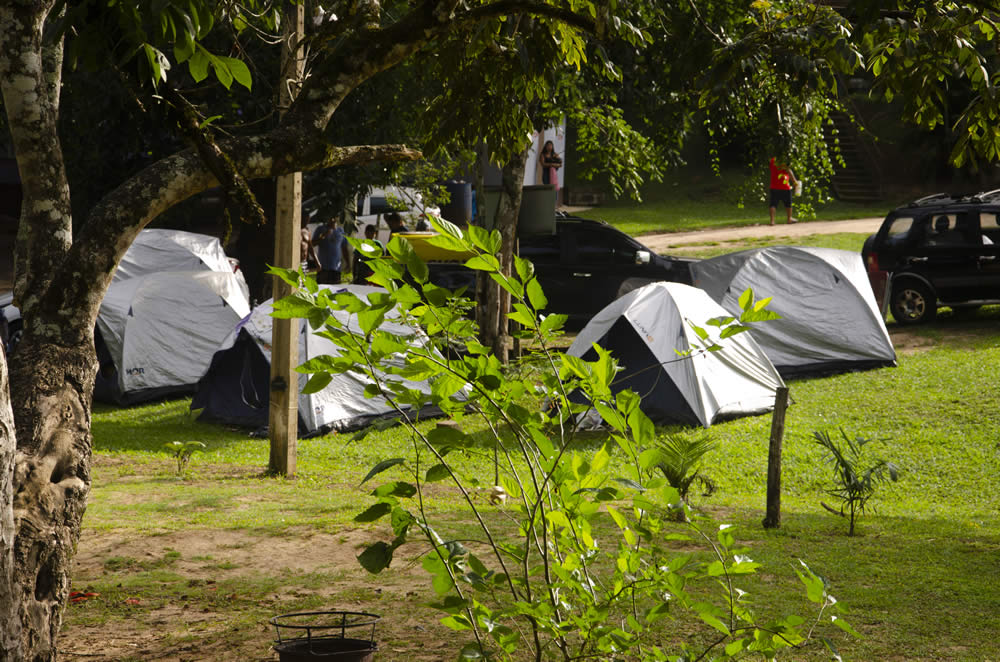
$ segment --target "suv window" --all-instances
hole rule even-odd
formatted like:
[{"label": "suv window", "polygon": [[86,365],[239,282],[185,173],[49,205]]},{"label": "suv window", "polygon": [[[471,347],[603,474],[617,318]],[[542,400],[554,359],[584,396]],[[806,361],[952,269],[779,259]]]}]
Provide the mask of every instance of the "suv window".
[{"label": "suv window", "polygon": [[975,215],[969,212],[948,213],[936,214],[927,219],[925,246],[945,247],[973,246],[982,244],[981,237],[977,232]]},{"label": "suv window", "polygon": [[993,244],[1000,244],[1000,221],[996,212],[984,212],[980,214],[980,225],[984,244],[992,243]]},{"label": "suv window", "polygon": [[904,245],[911,236],[915,221],[914,217],[904,216],[900,216],[892,220],[887,232],[886,239],[886,243],[888,247],[896,247]]}]

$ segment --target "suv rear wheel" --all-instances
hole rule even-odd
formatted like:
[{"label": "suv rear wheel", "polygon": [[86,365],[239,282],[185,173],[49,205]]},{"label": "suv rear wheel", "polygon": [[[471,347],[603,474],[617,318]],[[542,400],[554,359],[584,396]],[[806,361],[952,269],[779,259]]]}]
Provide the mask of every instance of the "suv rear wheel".
[{"label": "suv rear wheel", "polygon": [[914,324],[934,319],[937,311],[936,297],[929,287],[920,281],[906,280],[899,283],[893,283],[890,304],[891,312],[898,323],[903,325]]}]

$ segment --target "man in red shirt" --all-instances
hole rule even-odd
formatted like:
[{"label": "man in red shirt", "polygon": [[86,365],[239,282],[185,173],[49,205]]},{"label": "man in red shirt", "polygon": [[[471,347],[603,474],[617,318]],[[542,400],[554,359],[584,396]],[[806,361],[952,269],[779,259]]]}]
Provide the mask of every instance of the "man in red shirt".
[{"label": "man in red shirt", "polygon": [[783,202],[786,210],[787,222],[792,223],[798,222],[792,216],[792,190],[797,181],[789,166],[783,163],[776,163],[776,158],[772,157],[769,162],[770,176],[770,188],[769,203],[770,225],[775,225],[775,214],[778,201]]}]

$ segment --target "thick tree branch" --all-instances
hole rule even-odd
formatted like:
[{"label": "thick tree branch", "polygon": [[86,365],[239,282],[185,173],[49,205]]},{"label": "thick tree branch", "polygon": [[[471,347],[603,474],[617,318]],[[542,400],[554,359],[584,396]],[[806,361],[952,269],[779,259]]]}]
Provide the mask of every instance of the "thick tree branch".
[{"label": "thick tree branch", "polygon": [[[89,310],[95,318],[108,283],[119,260],[140,230],[160,214],[182,201],[220,183],[193,148],[159,161],[141,171],[106,196],[93,210],[83,226],[58,274],[61,289],[45,299],[45,309],[48,314],[64,318],[65,324],[59,325],[60,343],[71,344],[91,334],[94,319],[81,318],[79,310]],[[309,132],[285,128],[254,138],[233,138],[219,143],[219,148],[227,154],[235,167],[247,180],[264,178],[343,165],[359,165],[375,162],[413,161],[422,158],[421,152],[402,145],[329,146],[319,141]]]},{"label": "thick tree branch", "polygon": [[164,96],[178,114],[178,123],[182,131],[193,143],[203,162],[221,185],[227,197],[235,202],[240,214],[240,221],[260,226],[266,223],[266,215],[250,188],[246,180],[236,168],[234,163],[220,148],[209,131],[204,129],[200,125],[196,108],[170,85],[164,85],[163,90]]}]

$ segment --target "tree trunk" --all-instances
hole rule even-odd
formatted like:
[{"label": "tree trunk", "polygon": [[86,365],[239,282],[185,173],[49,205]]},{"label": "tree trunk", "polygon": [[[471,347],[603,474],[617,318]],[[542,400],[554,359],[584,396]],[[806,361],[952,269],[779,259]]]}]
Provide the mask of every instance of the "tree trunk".
[{"label": "tree trunk", "polygon": [[[516,242],[517,221],[521,203],[525,166],[529,153],[528,149],[515,155],[502,167],[502,188],[496,214],[496,226],[502,237],[501,251],[499,257],[500,264],[504,274],[508,276],[512,273]],[[484,345],[488,346],[502,363],[506,364],[509,358],[510,340],[508,325],[508,316],[511,304],[510,295],[491,279],[486,281],[486,293],[483,317],[480,322],[480,331]]]},{"label": "tree trunk", "polygon": [[90,410],[96,363],[92,338],[73,346],[61,346],[54,343],[38,343],[27,337],[19,346],[11,377],[11,392],[18,394],[15,413],[19,441],[14,478],[13,514],[16,533],[13,549],[14,566],[13,574],[23,660],[41,661],[56,659],[56,642],[62,619],[62,612],[70,591],[70,570],[90,487],[90,461],[91,453]]},{"label": "tree trunk", "polygon": [[16,448],[15,430],[12,411],[10,407],[7,365],[3,350],[0,348],[0,624],[6,624],[0,627],[0,660],[20,660],[20,621],[18,610],[16,571],[14,550],[15,528],[13,508],[14,478],[14,467]]}]

